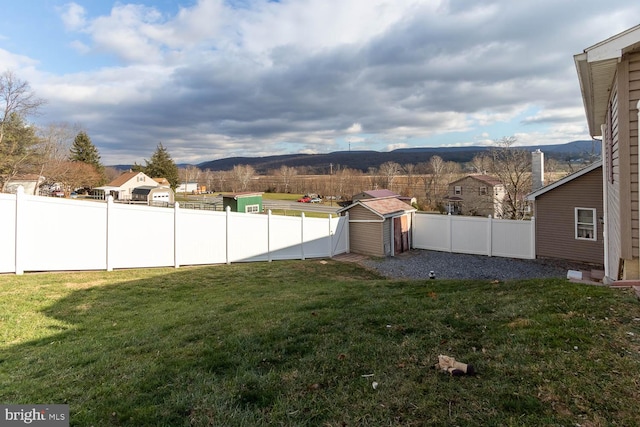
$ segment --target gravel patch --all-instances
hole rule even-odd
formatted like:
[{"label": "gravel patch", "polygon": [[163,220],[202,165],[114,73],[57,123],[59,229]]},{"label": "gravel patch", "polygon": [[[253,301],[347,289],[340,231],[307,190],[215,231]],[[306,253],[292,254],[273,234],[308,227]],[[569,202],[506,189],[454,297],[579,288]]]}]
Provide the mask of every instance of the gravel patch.
[{"label": "gravel patch", "polygon": [[389,278],[430,279],[429,275],[432,270],[436,279],[472,279],[503,280],[542,278],[566,278],[568,269],[577,270],[591,268],[581,264],[558,260],[527,260],[508,258],[432,251],[426,250],[413,250],[394,257],[368,259],[361,262],[366,266]]}]

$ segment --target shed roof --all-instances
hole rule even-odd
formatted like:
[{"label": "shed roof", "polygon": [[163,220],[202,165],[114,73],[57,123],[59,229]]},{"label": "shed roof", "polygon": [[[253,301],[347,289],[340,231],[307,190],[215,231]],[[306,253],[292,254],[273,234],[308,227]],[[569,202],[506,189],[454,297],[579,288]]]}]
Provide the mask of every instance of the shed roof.
[{"label": "shed roof", "polygon": [[337,211],[339,213],[346,211],[357,205],[359,205],[373,212],[381,217],[386,218],[410,212],[415,212],[416,209],[395,197],[386,197],[382,198],[377,198],[357,200],[352,204]]},{"label": "shed roof", "polygon": [[594,170],[602,166],[602,161],[597,161],[586,167],[566,176],[563,178],[555,182],[541,188],[527,195],[526,198],[528,200],[535,200],[535,198],[543,194],[556,188],[569,182]]},{"label": "shed roof", "polygon": [[237,198],[249,197],[262,196],[263,192],[238,192],[240,193],[229,194],[225,194],[224,193],[223,198],[232,198],[235,200],[239,199]]},{"label": "shed roof", "polygon": [[601,136],[601,125],[605,123],[606,114],[610,91],[616,71],[618,63],[624,54],[640,48],[640,24],[627,30],[585,49],[582,53],[574,55],[574,59],[580,84],[589,130],[591,136]]}]

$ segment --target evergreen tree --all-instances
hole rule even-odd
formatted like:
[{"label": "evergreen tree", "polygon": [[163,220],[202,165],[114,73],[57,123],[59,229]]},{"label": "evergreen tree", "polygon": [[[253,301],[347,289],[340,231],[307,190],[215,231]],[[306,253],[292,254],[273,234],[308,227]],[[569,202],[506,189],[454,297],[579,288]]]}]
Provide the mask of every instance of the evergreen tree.
[{"label": "evergreen tree", "polygon": [[70,150],[70,155],[69,159],[73,162],[80,162],[88,164],[94,167],[96,171],[101,177],[99,184],[106,182],[106,177],[104,173],[104,167],[101,163],[101,159],[98,150],[92,142],[86,132],[80,131],[76,136]]},{"label": "evergreen tree", "polygon": [[[168,152],[164,146],[160,143],[149,161],[145,159],[146,166],[141,170],[151,178],[166,178],[174,192],[179,185],[179,173],[178,168]],[[136,164],[135,166],[141,166]]]},{"label": "evergreen tree", "polygon": [[98,151],[85,131],[80,131],[76,136],[70,150],[70,161],[77,161],[87,163],[93,165],[97,168],[101,168],[100,156]]}]

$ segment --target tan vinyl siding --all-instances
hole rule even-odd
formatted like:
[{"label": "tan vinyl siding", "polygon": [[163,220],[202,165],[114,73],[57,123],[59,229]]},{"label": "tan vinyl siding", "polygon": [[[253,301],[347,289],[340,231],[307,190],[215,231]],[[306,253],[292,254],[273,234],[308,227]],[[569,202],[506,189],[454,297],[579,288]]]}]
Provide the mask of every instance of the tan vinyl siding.
[{"label": "tan vinyl siding", "polygon": [[[382,218],[378,215],[360,205],[357,205],[349,210],[349,217],[350,221],[349,228],[350,250],[355,253],[377,256],[385,256],[382,233],[383,222],[381,222]],[[360,221],[376,221],[374,222],[358,222]]]},{"label": "tan vinyl siding", "polygon": [[598,168],[537,197],[535,203],[536,231],[536,256],[544,258],[557,258],[603,265],[604,261],[604,246],[602,224],[596,220],[597,238],[595,242],[575,239],[575,207],[596,209],[596,219],[603,216],[602,193],[602,168]]},{"label": "tan vinyl siding", "polygon": [[604,137],[605,139],[606,158],[607,188],[607,201],[608,217],[605,225],[609,241],[608,248],[608,258],[610,271],[610,275],[613,279],[617,279],[621,254],[620,207],[620,193],[619,189],[620,177],[619,171],[618,128],[618,116],[617,112],[618,90],[615,78],[611,93],[610,106],[605,127],[606,129]]},{"label": "tan vinyl siding", "polygon": [[349,226],[350,234],[350,248],[351,252],[362,254],[377,256],[385,256],[382,238],[382,223],[368,223],[350,222]]},{"label": "tan vinyl siding", "polygon": [[631,182],[630,186],[631,196],[631,201],[632,253],[634,259],[640,257],[640,223],[639,202],[638,185],[639,181],[638,146],[638,115],[637,104],[640,99],[640,54],[629,55],[629,70],[628,89],[629,97],[628,101],[629,109],[629,122],[628,128],[630,152],[630,174]]},{"label": "tan vinyl siding", "polygon": [[383,240],[383,251],[385,255],[392,255],[391,250],[391,223],[392,219],[387,219],[383,224],[382,238]]}]

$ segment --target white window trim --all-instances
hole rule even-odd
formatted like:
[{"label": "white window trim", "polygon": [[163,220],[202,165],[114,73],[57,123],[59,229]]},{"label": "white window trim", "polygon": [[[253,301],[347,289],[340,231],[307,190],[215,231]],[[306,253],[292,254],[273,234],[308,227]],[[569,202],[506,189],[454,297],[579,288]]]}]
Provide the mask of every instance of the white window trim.
[{"label": "white window trim", "polygon": [[454,194],[457,195],[462,195],[462,187],[460,186],[454,186]]},{"label": "white window trim", "polygon": [[[597,222],[596,209],[592,208],[574,207],[574,226],[575,240],[597,241]],[[592,215],[593,223],[584,225],[593,225],[593,233],[592,237],[588,238],[584,237],[578,237],[578,229],[580,224],[578,221],[578,214],[580,210],[585,211],[591,211]]]},{"label": "white window trim", "polygon": [[245,213],[258,213],[259,211],[259,204],[254,204],[252,205],[246,205],[245,208]]}]

